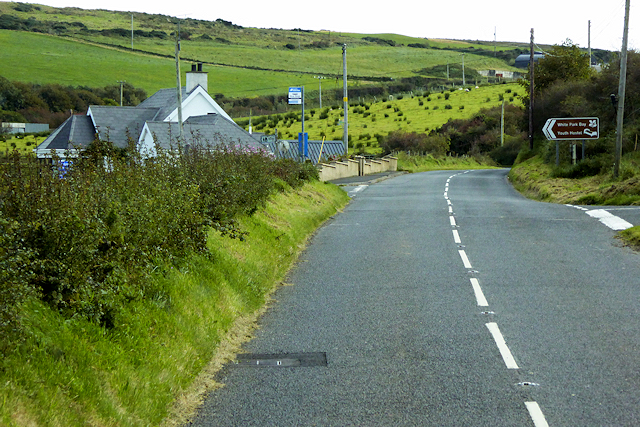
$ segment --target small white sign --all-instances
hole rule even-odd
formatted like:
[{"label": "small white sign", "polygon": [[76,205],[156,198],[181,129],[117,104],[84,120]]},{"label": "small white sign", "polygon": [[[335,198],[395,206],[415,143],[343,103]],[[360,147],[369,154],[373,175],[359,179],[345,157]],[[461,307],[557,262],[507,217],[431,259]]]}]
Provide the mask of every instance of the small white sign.
[{"label": "small white sign", "polygon": [[300,87],[290,87],[289,90],[289,99],[301,99],[302,97],[302,88]]}]

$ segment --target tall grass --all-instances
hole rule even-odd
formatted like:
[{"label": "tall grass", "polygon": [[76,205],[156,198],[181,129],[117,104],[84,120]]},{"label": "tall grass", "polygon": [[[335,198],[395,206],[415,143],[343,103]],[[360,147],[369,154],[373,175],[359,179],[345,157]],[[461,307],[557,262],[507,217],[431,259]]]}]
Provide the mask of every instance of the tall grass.
[{"label": "tall grass", "polygon": [[[3,290],[16,288],[23,293],[2,294],[3,342],[0,375],[0,424],[64,426],[84,425],[129,426],[158,425],[185,412],[174,404],[191,386],[239,317],[249,315],[261,307],[276,283],[282,279],[310,232],[348,200],[345,194],[335,186],[309,181],[312,176],[297,164],[281,164],[259,154],[225,150],[196,155],[180,163],[174,155],[144,163],[111,157],[107,170],[103,158],[96,157],[77,162],[65,177],[21,155],[4,156],[0,164],[2,197],[0,231]],[[243,192],[248,197],[231,200],[227,209],[215,209],[214,203],[225,204],[224,186],[233,186],[235,179],[250,188],[256,185],[272,189]],[[219,226],[233,220],[244,241],[223,236]],[[201,163],[206,161],[214,172],[206,172]],[[203,185],[214,178],[220,185]],[[235,158],[241,167],[231,166]]]}]

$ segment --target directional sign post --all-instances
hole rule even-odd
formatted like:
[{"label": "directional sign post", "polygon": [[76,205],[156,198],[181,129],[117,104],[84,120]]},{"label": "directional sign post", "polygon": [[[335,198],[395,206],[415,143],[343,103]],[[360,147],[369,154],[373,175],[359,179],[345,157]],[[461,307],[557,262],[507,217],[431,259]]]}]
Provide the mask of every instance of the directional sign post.
[{"label": "directional sign post", "polygon": [[[585,140],[595,140],[599,138],[599,118],[595,117],[587,117],[585,118],[552,118],[547,120],[543,128],[543,132],[548,140],[552,140],[556,141],[556,166],[559,166],[559,142],[566,140],[582,140],[583,156],[584,159],[584,148]],[[573,162],[575,164],[576,155],[575,154],[575,146],[572,146]]]},{"label": "directional sign post", "polygon": [[548,140],[595,140],[599,138],[599,118],[595,117],[589,117],[585,118],[552,118],[547,120],[543,128],[543,132]]},{"label": "directional sign post", "polygon": [[302,131],[299,135],[299,141],[300,161],[303,162],[308,154],[308,144],[307,146],[308,136],[305,132],[305,115],[304,90],[304,86],[300,87],[289,87],[289,92],[288,97],[290,105],[302,105],[301,119],[301,123]]}]

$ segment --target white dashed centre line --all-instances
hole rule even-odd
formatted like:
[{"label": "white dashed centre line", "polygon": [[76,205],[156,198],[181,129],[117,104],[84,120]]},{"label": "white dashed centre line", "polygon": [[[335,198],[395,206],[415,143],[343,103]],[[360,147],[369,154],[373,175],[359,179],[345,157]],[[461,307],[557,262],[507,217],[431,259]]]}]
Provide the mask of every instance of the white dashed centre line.
[{"label": "white dashed centre line", "polygon": [[524,402],[534,423],[535,427],[549,427],[549,426],[537,402]]},{"label": "white dashed centre line", "polygon": [[450,218],[450,222],[451,226],[456,226],[456,224],[455,217],[453,216],[448,217]]},{"label": "white dashed centre line", "polygon": [[461,240],[459,234],[460,233],[456,230],[452,230],[452,231],[454,238],[454,242],[457,244],[461,244]]},{"label": "white dashed centre line", "polygon": [[478,279],[474,278],[470,279],[472,285],[477,302],[478,307],[479,306],[483,306],[485,307],[489,305],[484,295],[479,283]]},{"label": "white dashed centre line", "polygon": [[498,325],[494,322],[485,324],[491,333],[498,348],[505,364],[508,369],[519,369],[519,368],[508,347],[500,331]]},{"label": "white dashed centre line", "polygon": [[472,268],[472,266],[464,250],[459,250],[459,253],[462,260],[465,268],[470,269]]}]

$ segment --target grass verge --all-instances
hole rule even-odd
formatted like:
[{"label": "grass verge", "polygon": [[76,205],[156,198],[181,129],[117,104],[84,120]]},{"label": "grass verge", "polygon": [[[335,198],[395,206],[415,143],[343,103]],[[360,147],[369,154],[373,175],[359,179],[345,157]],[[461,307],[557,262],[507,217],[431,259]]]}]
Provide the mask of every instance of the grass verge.
[{"label": "grass verge", "polygon": [[477,159],[473,157],[448,157],[450,156],[435,157],[431,155],[421,156],[411,156],[403,152],[398,154],[398,169],[412,173],[423,172],[437,170],[481,169],[497,168],[489,165],[490,161],[486,162]]},{"label": "grass verge", "polygon": [[40,302],[31,300],[22,307],[22,317],[27,333],[21,345],[0,361],[0,424],[10,426],[40,425],[45,426],[76,426],[85,425],[120,426],[180,425],[197,406],[201,395],[212,385],[211,374],[233,351],[234,346],[246,339],[251,323],[303,248],[306,240],[321,223],[345,205],[348,199],[343,191],[329,183],[313,182],[296,191],[279,193],[270,200],[265,208],[252,216],[240,219],[243,229],[249,232],[245,242],[224,238],[212,232],[208,239],[209,255],[193,255],[181,268],[159,269],[151,279],[158,290],[156,297],[133,301],[117,316],[115,328],[107,330],[79,318],[66,319]]},{"label": "grass verge", "polygon": [[[640,205],[640,167],[637,159],[639,154],[631,153],[622,159],[620,178],[615,179],[610,172],[597,175],[574,179],[566,178],[553,178],[554,166],[544,162],[539,156],[534,157],[513,167],[509,174],[509,179],[518,191],[529,198],[540,201],[555,203],[582,205],[601,205],[605,206],[620,205]],[[640,226],[636,226],[617,234],[620,239],[636,249],[640,249]]]}]

